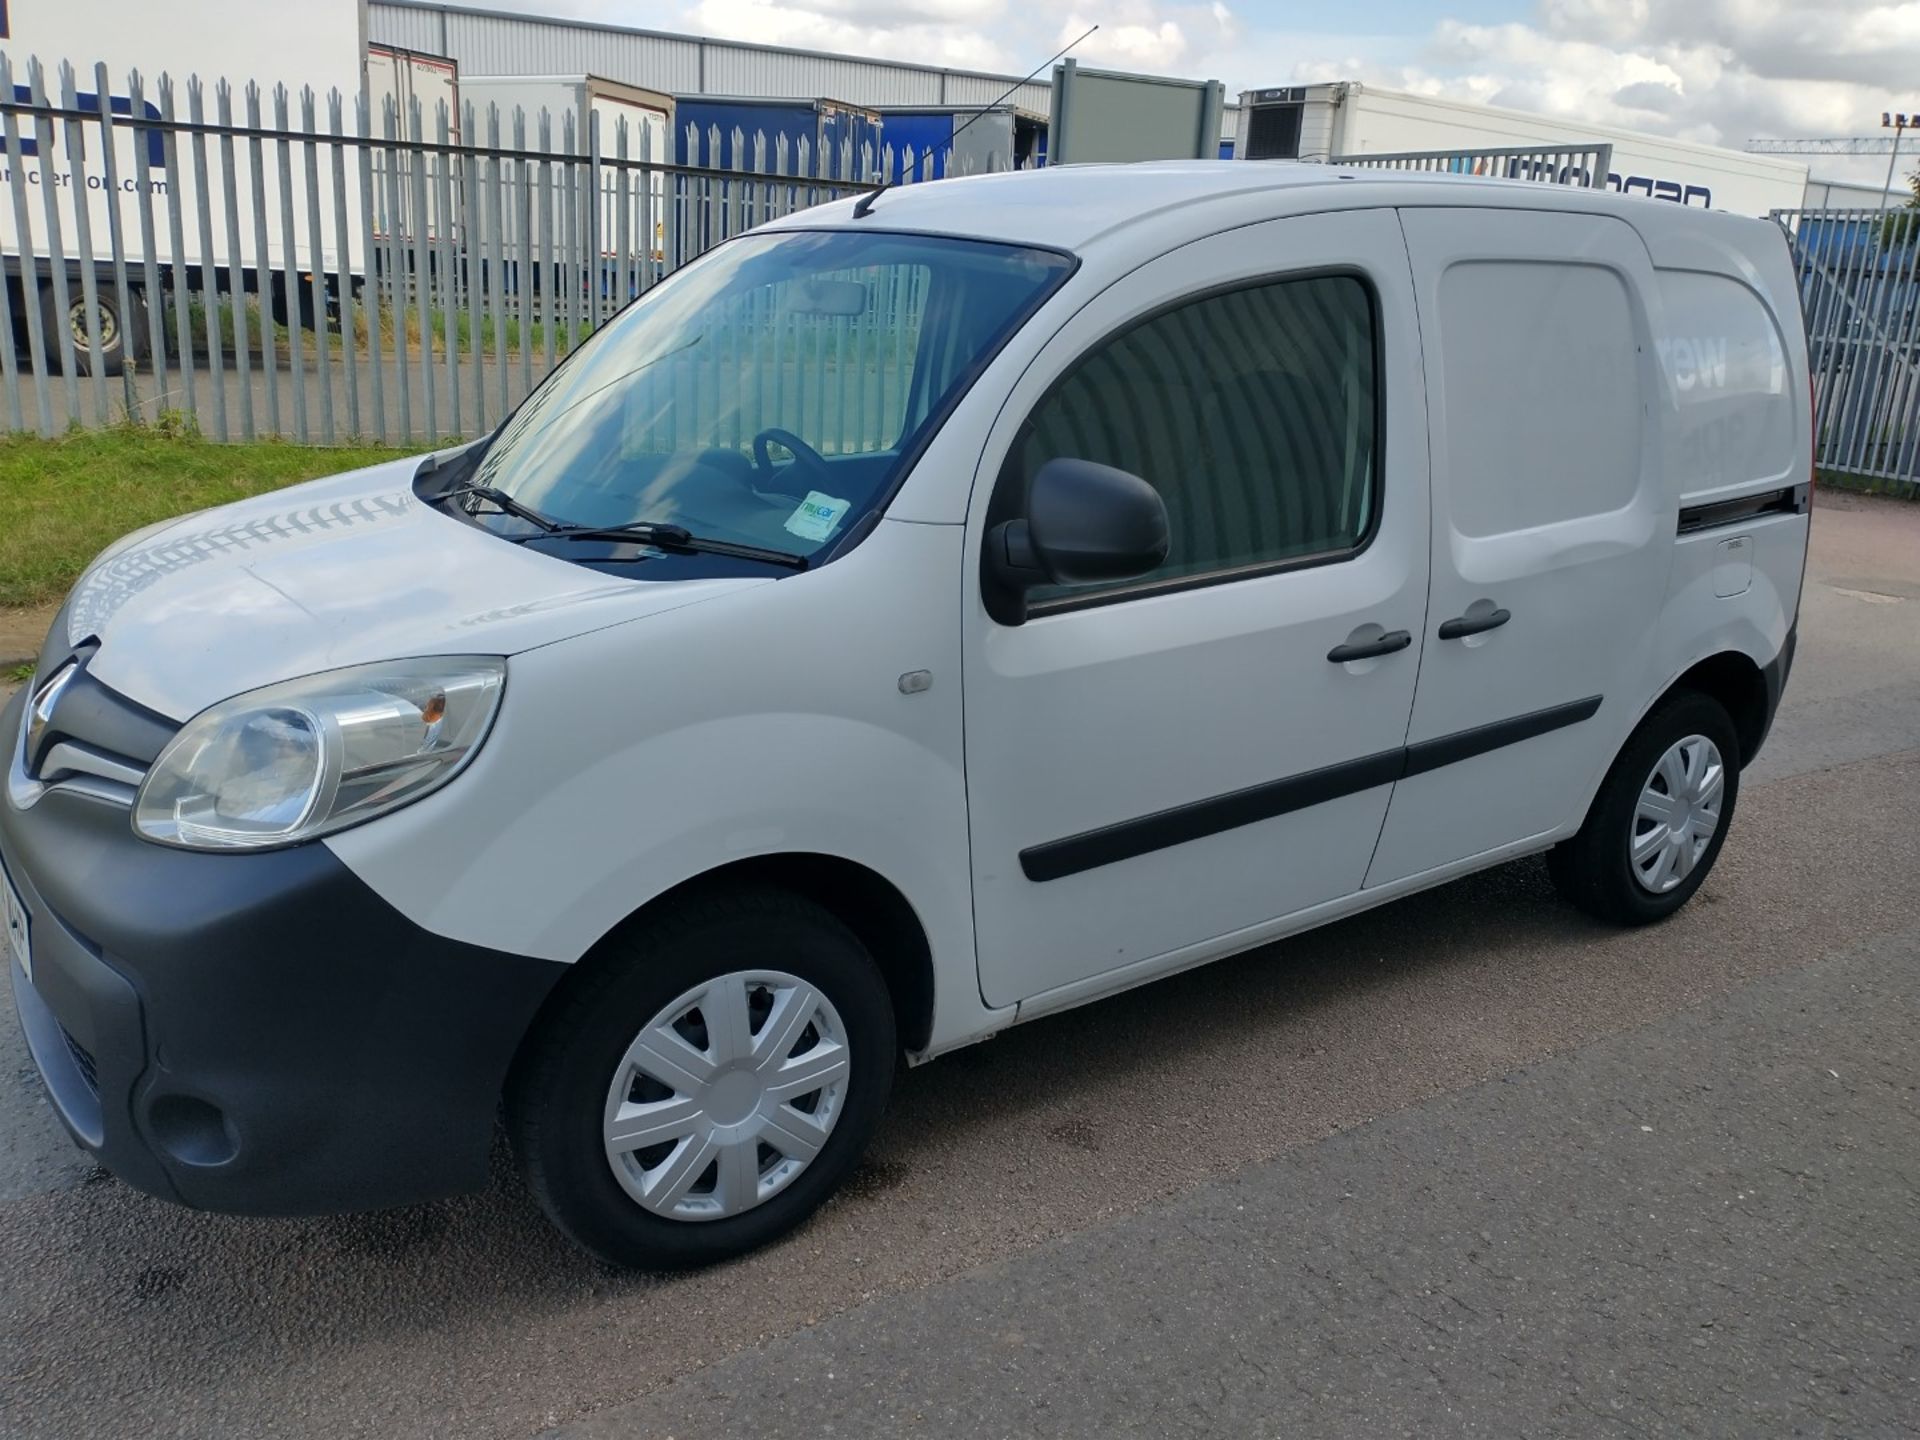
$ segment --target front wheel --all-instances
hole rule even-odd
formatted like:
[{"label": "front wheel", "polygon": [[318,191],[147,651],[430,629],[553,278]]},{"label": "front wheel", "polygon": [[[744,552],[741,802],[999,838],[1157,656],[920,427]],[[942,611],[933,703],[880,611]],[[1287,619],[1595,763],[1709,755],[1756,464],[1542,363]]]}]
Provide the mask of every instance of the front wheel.
[{"label": "front wheel", "polygon": [[898,1054],[894,1018],[884,980],[858,939],[825,909],[782,891],[727,891],[676,903],[617,934],[571,978],[539,1025],[510,1089],[508,1119],[515,1147],[533,1193],[556,1226],[611,1264],[674,1270],[713,1263],[762,1245],[799,1224],[832,1193],[858,1160],[886,1103]]},{"label": "front wheel", "polygon": [[1724,707],[1708,695],[1685,691],[1662,702],[1637,727],[1606,776],[1580,831],[1548,854],[1548,869],[1561,894],[1597,918],[1614,924],[1643,925],[1663,919],[1680,908],[1703,883],[1719,853],[1733,816],[1739,788],[1740,740]]}]

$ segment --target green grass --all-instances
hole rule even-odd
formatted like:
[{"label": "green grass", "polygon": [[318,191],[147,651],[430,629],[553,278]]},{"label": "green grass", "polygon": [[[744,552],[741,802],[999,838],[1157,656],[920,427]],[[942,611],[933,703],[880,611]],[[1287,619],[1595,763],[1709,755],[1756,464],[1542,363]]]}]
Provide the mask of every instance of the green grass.
[{"label": "green grass", "polygon": [[1886,496],[1909,500],[1920,500],[1920,484],[1841,471],[1823,469],[1818,472],[1818,486],[1860,494]]},{"label": "green grass", "polygon": [[[516,357],[524,347],[544,359],[550,322],[535,319],[524,327],[516,316],[503,316],[504,346],[498,337],[490,309],[480,315],[480,349],[492,360]],[[233,363],[233,298],[194,295],[187,304],[187,324],[193,355],[205,357],[209,352],[208,322],[216,319],[224,359]],[[410,304],[397,314],[387,303],[379,306],[380,348],[383,356],[392,357],[401,343],[408,355],[417,359],[422,341],[422,316],[419,308]],[[275,354],[289,359],[295,332],[269,319],[256,297],[245,297],[243,323],[250,355],[262,356],[270,335]],[[592,332],[591,324],[572,325],[557,319],[551,322],[556,355],[565,355]],[[428,351],[437,358],[445,354],[446,315],[437,305],[426,310]],[[454,343],[462,361],[470,359],[473,349],[471,313],[463,308],[453,312]],[[365,303],[354,304],[354,339],[356,353],[365,355],[370,348],[372,319]],[[171,303],[164,306],[162,316],[169,353],[177,355],[181,348],[177,311]],[[329,355],[340,356],[345,339],[337,327],[324,336]],[[299,331],[303,355],[314,357],[318,343],[311,333]]]},{"label": "green grass", "polygon": [[32,663],[20,663],[0,671],[0,684],[23,684],[32,678],[34,667]]},{"label": "green grass", "polygon": [[57,440],[17,435],[0,437],[0,607],[30,606],[59,600],[95,554],[120,535],[169,517],[244,498],[297,482],[381,462],[410,452],[368,447],[309,447],[274,441],[220,445],[161,427],[131,426],[100,432],[76,432]]}]

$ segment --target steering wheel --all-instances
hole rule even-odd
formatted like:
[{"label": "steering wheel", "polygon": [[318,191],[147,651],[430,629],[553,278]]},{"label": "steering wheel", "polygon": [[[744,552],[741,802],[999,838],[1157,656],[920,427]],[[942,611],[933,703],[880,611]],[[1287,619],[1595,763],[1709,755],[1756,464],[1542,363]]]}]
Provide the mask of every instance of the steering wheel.
[{"label": "steering wheel", "polygon": [[763,430],[754,437],[753,448],[755,463],[767,481],[774,480],[775,474],[770,447],[777,444],[791,453],[796,469],[804,470],[815,482],[811,488],[823,488],[830,482],[831,473],[824,459],[817,450],[789,430],[775,427]]}]

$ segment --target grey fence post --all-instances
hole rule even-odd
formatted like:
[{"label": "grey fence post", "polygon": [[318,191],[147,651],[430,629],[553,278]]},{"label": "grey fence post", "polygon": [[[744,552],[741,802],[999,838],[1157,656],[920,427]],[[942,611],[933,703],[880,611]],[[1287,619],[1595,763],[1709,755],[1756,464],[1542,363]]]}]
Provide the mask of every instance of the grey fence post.
[{"label": "grey fence post", "polygon": [[201,297],[207,335],[210,402],[215,437],[223,442],[230,438],[227,422],[225,385],[220,316],[217,255],[212,214],[212,188],[205,131],[197,127],[204,125],[204,89],[197,75],[188,78],[189,119],[195,128],[191,139],[196,191],[196,213],[200,250]]},{"label": "grey fence post", "polygon": [[357,179],[361,208],[362,258],[367,272],[362,293],[367,335],[370,400],[375,440],[384,444],[387,436],[385,388],[383,384],[383,328],[381,315],[380,256],[375,239],[375,198],[372,169],[370,98],[363,92],[354,98]]},{"label": "grey fence post", "polygon": [[406,150],[410,160],[411,197],[407,221],[411,239],[411,301],[418,318],[420,393],[427,440],[432,445],[440,439],[436,421],[436,401],[432,363],[431,269],[428,254],[428,186],[426,172],[426,152],[417,145],[424,138],[424,119],[418,96],[410,98],[408,131],[412,143]]},{"label": "grey fence post", "polygon": [[586,97],[583,117],[587,132],[588,172],[587,208],[585,218],[586,244],[584,257],[588,266],[591,289],[590,329],[598,329],[605,317],[606,287],[604,276],[604,245],[602,235],[603,205],[602,185],[603,179],[602,140],[600,129],[600,113],[591,107],[591,97]]},{"label": "grey fence post", "polygon": [[564,175],[564,191],[560,240],[563,259],[562,266],[567,292],[564,313],[566,328],[562,353],[570,353],[579,335],[584,278],[579,271],[578,258],[582,251],[579,241],[580,212],[578,151],[576,143],[576,114],[570,111],[562,118],[563,148],[566,157]]},{"label": "grey fence post", "polygon": [[304,342],[300,311],[300,290],[291,147],[289,139],[288,92],[283,84],[274,89],[274,111],[280,208],[282,218],[280,284],[289,344],[290,374],[289,379],[295,437],[304,444],[310,439],[304,368]]},{"label": "grey fence post", "polygon": [[613,289],[610,297],[611,313],[617,313],[631,295],[631,227],[629,209],[628,135],[629,128],[626,116],[620,116],[615,126],[615,146],[616,162],[613,180],[615,203],[613,231],[614,275]]},{"label": "grey fence post", "polygon": [[[550,158],[540,161],[539,196],[540,224],[539,303],[542,319],[544,369],[549,372],[554,366],[556,343],[555,329],[560,313],[557,300],[559,290],[558,271],[555,259],[555,192],[554,161]],[[553,155],[551,114],[543,108],[540,117],[539,132],[540,152],[547,157]]]},{"label": "grey fence post", "polygon": [[455,189],[452,173],[454,157],[449,149],[451,116],[445,100],[436,103],[436,135],[440,149],[434,157],[437,165],[437,197],[435,263],[440,272],[438,290],[443,353],[448,387],[447,438],[464,436],[459,378],[459,348],[457,331],[460,277],[458,234],[468,229],[455,210]]},{"label": "grey fence post", "polygon": [[[651,168],[653,133],[651,121],[643,119],[640,123],[640,168],[638,174],[640,190],[639,202],[640,256],[638,291],[642,294],[659,278],[654,266],[664,257],[655,245],[656,235],[664,233],[655,214],[655,183],[658,178],[664,193],[665,176],[657,176]],[[672,138],[670,129],[666,138]]]},{"label": "grey fence post", "polygon": [[276,435],[281,433],[279,393],[279,347],[271,305],[274,264],[269,245],[268,220],[269,191],[262,129],[261,93],[257,84],[249,81],[245,91],[247,138],[247,172],[251,185],[254,254],[253,275],[255,315],[261,347],[261,366],[266,404],[266,431]]},{"label": "grey fence post", "polygon": [[173,81],[167,75],[160,76],[160,102],[166,195],[167,231],[171,252],[171,277],[176,333],[176,353],[179,363],[181,408],[197,427],[195,360],[191,321],[191,297],[185,251],[185,234]]},{"label": "grey fence post", "polygon": [[[485,235],[479,159],[474,155],[460,155],[461,177],[456,189],[461,216],[457,253],[462,257],[457,271],[464,278],[468,339],[467,352],[472,371],[472,433],[484,433],[487,428],[484,332],[488,278],[485,267]],[[464,144],[475,141],[476,114],[470,101],[463,108],[460,137]]]},{"label": "grey fence post", "polygon": [[[22,432],[25,428],[16,346],[12,339],[16,336],[11,298],[11,286],[0,282],[0,383],[5,389],[11,432]],[[24,304],[31,305],[30,286],[31,270],[22,259],[21,296]],[[9,77],[4,79],[5,87],[0,96],[10,101],[13,94]]]},{"label": "grey fence post", "polygon": [[[18,120],[11,107],[4,112],[3,128],[20,260],[22,302],[29,342],[29,366],[32,376],[40,433],[50,437],[55,433],[47,376],[47,352],[37,276],[39,267],[36,260]],[[10,60],[0,52],[0,98],[12,103],[16,88]]]},{"label": "grey fence post", "polygon": [[398,436],[402,444],[409,443],[413,435],[410,397],[411,367],[407,329],[409,290],[407,275],[409,260],[403,234],[404,205],[402,187],[401,161],[405,153],[399,144],[399,112],[392,96],[383,100],[382,123],[387,145],[384,155],[385,236],[386,270],[388,282],[388,322],[394,337],[394,365],[398,407]]},{"label": "grey fence post", "polygon": [[519,325],[520,393],[523,398],[532,391],[533,307],[536,280],[534,238],[534,202],[533,177],[526,154],[526,119],[524,110],[516,106],[513,125],[514,145],[519,154],[514,166],[516,188],[512,191],[515,207],[517,245],[515,252],[515,314]]},{"label": "grey fence post", "polygon": [[[70,115],[62,122],[75,204],[75,244],[82,291],[82,321],[87,351],[89,388],[97,424],[104,426],[108,419],[97,277],[91,233],[91,205],[88,192],[84,137],[81,123]],[[70,112],[78,109],[75,75],[72,64],[63,61],[60,67],[61,108]],[[105,109],[111,102],[103,95],[100,102]],[[69,420],[78,420],[77,412]]]},{"label": "grey fence post", "polygon": [[[71,293],[57,205],[57,174],[54,167],[53,127],[45,113],[35,115],[35,137],[42,186],[50,285],[55,301],[53,313],[66,402],[66,415],[69,426],[78,421],[80,408],[76,353],[71,321]],[[39,60],[29,60],[29,87],[31,103],[42,112],[50,109]]]},{"label": "grey fence post", "polygon": [[233,123],[230,84],[222,78],[216,86],[216,114],[221,128],[220,147],[228,262],[229,290],[232,306],[232,337],[243,438],[253,440],[257,433],[253,407],[249,327],[246,316],[247,306],[237,191],[236,153],[230,131]]},{"label": "grey fence post", "polygon": [[493,153],[488,159],[487,190],[487,247],[486,264],[487,292],[493,332],[493,352],[496,371],[497,407],[502,420],[510,410],[509,371],[505,293],[507,272],[504,230],[509,215],[503,192],[503,169],[507,162],[500,154],[500,119],[498,105],[490,103],[488,107],[487,145]]},{"label": "grey fence post", "polygon": [[364,435],[360,413],[357,359],[358,338],[352,257],[352,236],[349,220],[342,96],[335,88],[328,95],[328,121],[335,232],[334,275],[341,320],[340,325],[348,435],[356,439]]}]

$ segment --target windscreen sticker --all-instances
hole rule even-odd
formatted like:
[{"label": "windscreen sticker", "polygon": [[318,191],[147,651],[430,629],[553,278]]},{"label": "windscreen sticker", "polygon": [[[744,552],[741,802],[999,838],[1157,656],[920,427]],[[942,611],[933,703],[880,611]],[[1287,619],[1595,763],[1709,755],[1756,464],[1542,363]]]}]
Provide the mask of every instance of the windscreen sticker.
[{"label": "windscreen sticker", "polygon": [[812,491],[805,498],[785,523],[784,529],[803,539],[819,542],[828,539],[837,527],[849,508],[849,501]]}]

